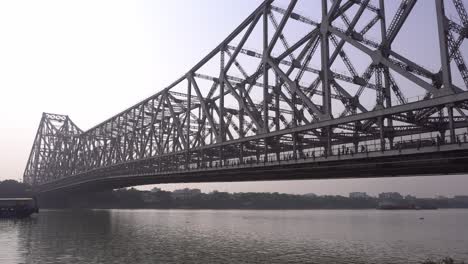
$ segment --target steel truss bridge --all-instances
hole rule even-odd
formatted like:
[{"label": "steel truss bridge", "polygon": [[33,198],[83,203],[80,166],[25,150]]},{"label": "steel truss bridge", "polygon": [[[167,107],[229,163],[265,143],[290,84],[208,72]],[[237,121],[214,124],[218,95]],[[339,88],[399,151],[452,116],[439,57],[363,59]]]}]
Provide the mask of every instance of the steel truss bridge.
[{"label": "steel truss bridge", "polygon": [[[274,180],[357,177],[369,177],[461,173],[468,172],[468,71],[465,61],[467,50],[463,43],[468,37],[468,16],[462,0],[402,1],[341,0],[291,1],[282,6],[274,0],[266,0],[223,41],[184,75],[163,90],[84,132],[65,115],[43,114],[24,174],[24,182],[32,185],[38,193],[72,189],[113,188],[144,184],[187,182]],[[427,42],[417,44],[417,38],[407,40],[407,36],[418,36],[422,31],[429,32],[436,51],[428,55],[425,64],[404,54],[405,46],[425,50]],[[408,26],[412,18],[422,12],[431,27],[420,24],[416,33],[414,21]],[[398,37],[406,31],[406,37]]]}]

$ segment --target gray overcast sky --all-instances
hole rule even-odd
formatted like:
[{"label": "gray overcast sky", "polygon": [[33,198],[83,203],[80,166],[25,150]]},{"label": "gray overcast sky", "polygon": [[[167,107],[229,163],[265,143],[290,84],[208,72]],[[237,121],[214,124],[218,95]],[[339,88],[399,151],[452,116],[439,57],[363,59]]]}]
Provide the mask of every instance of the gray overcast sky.
[{"label": "gray overcast sky", "polygon": [[[146,1],[87,0],[77,1],[49,0],[0,1],[0,151],[0,179],[21,179],[22,175],[42,111],[69,115],[75,123],[85,130],[158,91],[183,74],[231,32],[261,1],[248,0]],[[160,185],[165,189],[196,187],[206,191],[214,190],[235,191],[272,191],[296,193],[345,194],[351,191],[366,191],[370,193],[385,191],[398,191],[422,196],[468,194],[468,176],[432,176],[415,178],[369,179],[314,181],[230,183]],[[431,63],[430,51],[411,43],[424,37],[428,30],[420,30],[417,36],[403,35],[411,49],[401,51],[411,53],[415,60]],[[409,27],[422,27],[425,17],[433,16],[433,1],[420,1],[416,17],[411,18]],[[303,13],[307,13],[306,8],[313,8],[316,0],[302,5]],[[462,48],[466,52],[466,40]]]}]

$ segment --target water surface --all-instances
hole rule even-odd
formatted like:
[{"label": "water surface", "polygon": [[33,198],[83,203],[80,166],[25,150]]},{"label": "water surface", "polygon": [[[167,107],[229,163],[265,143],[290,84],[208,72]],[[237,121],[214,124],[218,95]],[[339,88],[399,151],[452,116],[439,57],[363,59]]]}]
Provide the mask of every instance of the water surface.
[{"label": "water surface", "polygon": [[182,263],[417,263],[430,257],[437,258],[451,256],[459,260],[468,260],[468,210],[389,211],[369,210],[296,210],[276,211],[224,210],[217,211],[201,210],[42,210],[40,214],[25,220],[0,220],[0,263]]}]

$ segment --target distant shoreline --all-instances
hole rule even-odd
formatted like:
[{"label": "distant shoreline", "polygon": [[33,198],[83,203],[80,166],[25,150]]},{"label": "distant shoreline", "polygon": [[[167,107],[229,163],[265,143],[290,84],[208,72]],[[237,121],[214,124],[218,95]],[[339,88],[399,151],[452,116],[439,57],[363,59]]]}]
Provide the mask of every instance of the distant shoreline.
[{"label": "distant shoreline", "polygon": [[[246,192],[242,193],[232,193],[215,191],[208,193],[203,193],[198,189],[181,189],[170,192],[155,188],[150,191],[143,191],[131,188],[113,190],[91,193],[76,193],[72,195],[52,194],[37,197],[40,208],[84,208],[107,209],[160,209],[207,210],[352,210],[375,209],[379,207],[391,210],[421,210],[439,208],[468,208],[468,195],[460,195],[452,197],[420,198],[409,195],[404,196],[396,192],[390,192],[380,193],[378,197],[368,195],[364,192],[351,192],[349,196],[335,195],[316,195],[312,193],[307,194],[265,193]],[[8,198],[21,197],[29,197],[33,195],[28,185],[11,180],[0,182],[0,197]]]},{"label": "distant shoreline", "polygon": [[403,209],[387,210],[383,210],[375,208],[318,208],[302,209],[298,209],[284,208],[286,209],[278,208],[245,208],[96,208],[74,207],[55,208],[53,207],[45,207],[40,209],[43,210],[100,210],[178,210],[182,211],[184,210],[191,211],[189,210],[197,211],[195,210],[218,211],[227,211],[231,210],[240,211],[330,211],[334,210],[349,211],[372,211],[395,212],[400,212],[405,211],[409,212],[418,211],[434,211],[457,210],[468,210],[466,207],[460,208],[440,208],[436,210],[432,209],[421,209],[413,210]]}]

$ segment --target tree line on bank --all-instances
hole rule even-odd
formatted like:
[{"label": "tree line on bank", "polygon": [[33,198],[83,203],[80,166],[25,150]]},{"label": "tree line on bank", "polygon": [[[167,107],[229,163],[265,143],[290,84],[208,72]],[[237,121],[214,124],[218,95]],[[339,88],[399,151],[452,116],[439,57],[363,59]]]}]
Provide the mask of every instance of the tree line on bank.
[{"label": "tree line on bank", "polygon": [[31,196],[31,192],[29,186],[23,183],[13,180],[3,180],[5,181],[0,181],[0,198],[16,198],[29,197]]},{"label": "tree line on bank", "polygon": [[[132,188],[90,193],[76,193],[60,196],[39,197],[39,205],[43,208],[51,207],[58,208],[132,208],[179,209],[369,209],[377,207],[380,200],[376,197],[365,197],[353,198],[337,195],[302,195],[278,193],[232,193],[215,191],[210,193],[203,193],[188,189],[184,192],[171,192],[158,189],[151,191],[142,191]],[[413,198],[415,203],[422,205],[429,205],[441,208],[468,208],[468,199],[452,198]],[[19,197],[31,197],[30,188],[25,184],[10,180],[0,182],[0,198]]]}]

